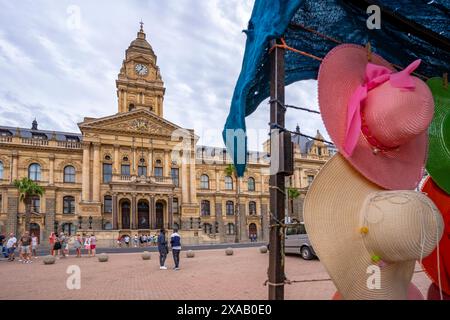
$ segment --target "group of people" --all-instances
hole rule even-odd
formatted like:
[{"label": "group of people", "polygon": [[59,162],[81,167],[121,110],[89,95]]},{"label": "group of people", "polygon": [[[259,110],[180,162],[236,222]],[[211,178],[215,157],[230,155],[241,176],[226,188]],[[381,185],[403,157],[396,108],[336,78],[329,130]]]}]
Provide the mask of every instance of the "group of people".
[{"label": "group of people", "polygon": [[72,237],[67,235],[69,234],[61,232],[59,236],[55,233],[53,231],[49,238],[50,248],[50,254],[54,256],[58,256],[59,255],[64,258],[69,255],[69,243],[73,245],[73,247],[76,251],[76,257],[81,257],[82,253],[82,249],[85,249],[89,257],[95,256],[96,252],[96,238],[94,234],[84,234],[82,235],[78,234]]},{"label": "group of people", "polygon": [[8,240],[4,235],[0,235],[0,250],[2,254],[5,258],[7,257],[10,262],[15,260],[15,252],[18,247],[19,254],[19,262],[26,263],[32,263],[32,257],[37,258],[37,253],[38,237],[34,233],[30,234],[27,230],[18,240],[13,232],[9,234]]},{"label": "group of people", "polygon": [[156,235],[152,236],[151,234],[143,234],[139,235],[135,234],[132,239],[131,237],[127,235],[123,235],[118,237],[117,242],[118,247],[122,247],[123,245],[126,247],[130,247],[130,245],[134,246],[135,247],[143,247],[155,245],[157,244],[157,240],[158,236]]}]

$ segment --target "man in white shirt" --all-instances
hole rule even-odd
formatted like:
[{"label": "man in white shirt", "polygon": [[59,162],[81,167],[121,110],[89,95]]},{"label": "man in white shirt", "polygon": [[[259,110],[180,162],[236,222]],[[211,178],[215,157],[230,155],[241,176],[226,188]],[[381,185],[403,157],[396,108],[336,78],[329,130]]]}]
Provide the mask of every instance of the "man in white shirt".
[{"label": "man in white shirt", "polygon": [[17,240],[13,233],[10,233],[10,235],[8,239],[6,247],[7,247],[8,253],[8,261],[13,261],[15,258],[14,252],[17,245]]}]

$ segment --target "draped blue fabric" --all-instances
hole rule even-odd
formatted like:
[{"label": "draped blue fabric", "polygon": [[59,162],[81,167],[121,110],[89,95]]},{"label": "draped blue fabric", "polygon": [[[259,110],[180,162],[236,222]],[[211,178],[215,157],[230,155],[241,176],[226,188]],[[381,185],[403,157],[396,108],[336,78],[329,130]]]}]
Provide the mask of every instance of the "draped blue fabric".
[{"label": "draped blue fabric", "polygon": [[[246,32],[247,39],[241,72],[237,81],[232,99],[230,111],[223,132],[223,138],[228,150],[232,157],[239,176],[243,176],[246,165],[245,156],[246,148],[246,138],[240,140],[239,135],[227,135],[238,129],[246,131],[245,118],[254,112],[260,103],[269,96],[270,75],[269,50],[269,41],[283,36],[288,45],[322,58],[338,43],[306,30],[304,26],[343,43],[353,43],[363,45],[370,41],[373,51],[392,63],[404,67],[419,57],[422,62],[417,72],[428,77],[439,76],[450,71],[450,51],[447,46],[450,36],[450,0],[387,0],[373,1],[385,12],[394,13],[395,17],[410,25],[412,23],[421,30],[432,36],[432,40],[415,29],[411,30],[396,19],[392,20],[387,15],[381,14],[381,29],[368,30],[367,21],[369,16],[366,12],[367,6],[361,5],[365,1],[337,0],[256,0]],[[287,85],[300,80],[316,79],[320,61],[286,50],[285,59],[285,80]]]}]

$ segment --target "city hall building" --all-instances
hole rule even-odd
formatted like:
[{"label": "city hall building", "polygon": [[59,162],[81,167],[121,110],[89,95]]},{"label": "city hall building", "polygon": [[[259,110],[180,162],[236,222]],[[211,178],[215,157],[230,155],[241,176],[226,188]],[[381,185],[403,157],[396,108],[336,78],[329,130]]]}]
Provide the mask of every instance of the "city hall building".
[{"label": "city hall building", "polygon": [[[0,126],[0,233],[23,233],[25,224],[25,206],[20,200],[17,188],[13,184],[14,180],[27,177],[35,181],[45,189],[44,196],[32,198],[31,231],[40,237],[41,244],[47,243],[50,232],[63,231],[72,235],[76,233],[96,233],[100,247],[113,245],[118,236],[154,233],[160,228],[179,228],[184,243],[233,242],[237,229],[242,241],[248,241],[250,235],[256,235],[259,240],[267,240],[269,225],[269,164],[266,152],[248,152],[248,170],[240,181],[238,228],[235,224],[237,180],[226,174],[226,167],[231,163],[225,149],[197,145],[198,138],[192,130],[184,129],[164,119],[164,99],[165,89],[157,62],[157,58],[142,28],[128,48],[117,80],[117,113],[100,118],[86,118],[78,125],[80,133],[61,132],[40,129],[36,120],[27,128]],[[295,173],[287,183],[300,190],[300,197],[295,200],[292,210],[295,217],[301,221],[302,200],[308,187],[321,167],[329,158],[333,151],[321,142],[294,135],[295,151]],[[184,145],[181,153],[172,151],[179,148],[181,139]],[[185,136],[174,139],[180,131]],[[183,156],[190,161],[180,161]],[[317,132],[318,139],[323,137]]]}]

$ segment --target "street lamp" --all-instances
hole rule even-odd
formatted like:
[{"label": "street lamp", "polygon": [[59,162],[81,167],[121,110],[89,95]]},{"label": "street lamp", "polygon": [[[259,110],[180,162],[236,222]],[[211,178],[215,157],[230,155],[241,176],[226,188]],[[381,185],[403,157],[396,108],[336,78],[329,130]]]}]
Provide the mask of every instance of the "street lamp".
[{"label": "street lamp", "polygon": [[93,217],[91,216],[90,215],[88,219],[89,221],[89,229],[93,229],[92,228]]},{"label": "street lamp", "polygon": [[79,227],[77,228],[82,229],[82,221],[83,217],[80,215],[79,217],[78,215],[78,219]]}]

